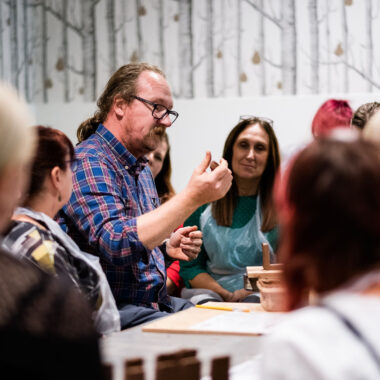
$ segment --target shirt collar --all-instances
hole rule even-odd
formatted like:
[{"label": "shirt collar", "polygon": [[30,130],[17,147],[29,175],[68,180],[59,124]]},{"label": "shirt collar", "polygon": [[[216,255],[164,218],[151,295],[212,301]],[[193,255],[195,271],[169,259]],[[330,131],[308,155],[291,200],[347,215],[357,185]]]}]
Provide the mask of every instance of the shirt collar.
[{"label": "shirt collar", "polygon": [[133,156],[115,136],[103,125],[100,123],[96,132],[108,145],[110,148],[119,159],[122,164],[131,176],[137,177],[145,167],[148,163],[148,159],[144,156],[137,159]]}]

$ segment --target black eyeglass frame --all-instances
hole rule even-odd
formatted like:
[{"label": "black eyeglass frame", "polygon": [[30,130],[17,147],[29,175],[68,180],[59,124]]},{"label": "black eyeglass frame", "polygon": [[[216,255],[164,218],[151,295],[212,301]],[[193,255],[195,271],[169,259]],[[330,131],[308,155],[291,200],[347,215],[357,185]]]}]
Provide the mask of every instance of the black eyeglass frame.
[{"label": "black eyeglass frame", "polygon": [[[138,96],[133,96],[133,98],[150,105],[153,107],[152,111],[152,115],[156,120],[160,120],[164,119],[167,115],[172,115],[174,116],[174,120],[171,120],[171,124],[173,124],[177,119],[179,115],[178,112],[171,110],[170,110],[165,106],[161,104],[155,103],[148,100],[140,97]],[[166,110],[162,116],[158,117],[154,115],[155,111],[156,111],[158,106],[162,107]]]},{"label": "black eyeglass frame", "polygon": [[72,172],[73,172],[77,169],[79,161],[77,158],[75,158],[70,160],[66,160],[63,162],[70,164],[70,168]]}]

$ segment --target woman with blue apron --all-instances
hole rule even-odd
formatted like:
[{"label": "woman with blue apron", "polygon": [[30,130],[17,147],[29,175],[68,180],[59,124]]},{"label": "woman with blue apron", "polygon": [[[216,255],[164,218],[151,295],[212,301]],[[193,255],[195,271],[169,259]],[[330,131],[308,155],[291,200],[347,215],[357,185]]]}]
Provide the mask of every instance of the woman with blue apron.
[{"label": "woman with blue apron", "polygon": [[262,265],[262,243],[269,243],[273,260],[277,241],[277,233],[275,213],[272,198],[272,190],[275,176],[280,164],[279,152],[277,140],[273,129],[271,120],[251,116],[240,121],[229,134],[225,144],[223,155],[233,173],[234,179],[231,188],[224,198],[212,204],[202,206],[188,218],[184,225],[197,225],[203,234],[203,245],[199,256],[191,262],[182,262],[180,273],[184,280],[186,287],[182,292],[182,296],[194,303],[203,303],[208,301],[247,302],[259,301],[257,295],[244,290],[243,277],[247,266]]}]

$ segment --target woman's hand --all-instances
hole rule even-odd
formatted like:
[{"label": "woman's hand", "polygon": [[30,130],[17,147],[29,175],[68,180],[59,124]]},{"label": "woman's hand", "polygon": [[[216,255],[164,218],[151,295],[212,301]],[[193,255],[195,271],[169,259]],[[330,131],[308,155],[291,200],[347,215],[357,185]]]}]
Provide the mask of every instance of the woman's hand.
[{"label": "woman's hand", "polygon": [[186,261],[190,261],[196,258],[201,250],[202,242],[202,232],[197,230],[197,226],[190,226],[177,229],[171,236],[166,245],[166,250],[168,255],[173,258],[179,260]]},{"label": "woman's hand", "polygon": [[248,291],[243,288],[241,289],[235,290],[232,294],[232,300],[228,302],[240,302],[244,300],[247,297],[253,293],[250,291]]}]

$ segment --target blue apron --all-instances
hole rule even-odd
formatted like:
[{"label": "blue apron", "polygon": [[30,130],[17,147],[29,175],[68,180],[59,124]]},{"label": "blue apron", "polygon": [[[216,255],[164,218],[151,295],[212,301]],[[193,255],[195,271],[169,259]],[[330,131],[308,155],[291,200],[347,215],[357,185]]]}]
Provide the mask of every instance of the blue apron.
[{"label": "blue apron", "polygon": [[261,215],[259,198],[258,196],[256,210],[254,214],[247,224],[240,228],[233,228],[217,225],[215,219],[213,218],[210,205],[203,211],[200,217],[200,225],[203,236],[203,243],[209,259],[206,264],[208,273],[225,289],[231,292],[243,288],[243,276],[247,266],[255,266],[262,265],[262,243],[265,242],[269,244],[272,257],[273,255],[273,250],[264,234],[261,230]]}]

